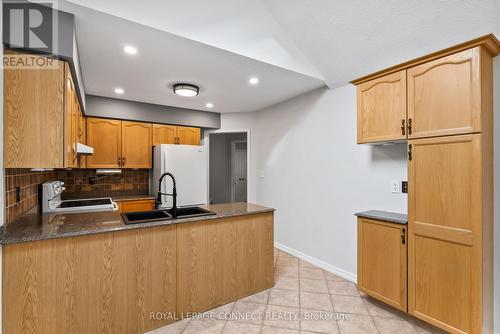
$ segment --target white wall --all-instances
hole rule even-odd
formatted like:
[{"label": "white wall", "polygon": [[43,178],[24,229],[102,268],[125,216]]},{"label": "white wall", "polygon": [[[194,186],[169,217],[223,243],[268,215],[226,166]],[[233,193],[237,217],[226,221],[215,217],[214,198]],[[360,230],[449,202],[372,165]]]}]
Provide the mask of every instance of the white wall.
[{"label": "white wall", "polygon": [[[252,153],[251,171],[256,181],[250,201],[277,208],[275,240],[280,244],[322,261],[335,270],[346,273],[354,280],[356,272],[356,241],[354,212],[367,209],[376,209],[407,212],[406,195],[396,195],[389,192],[389,182],[393,179],[406,179],[406,158],[404,145],[377,147],[356,144],[356,130],[355,87],[348,85],[334,90],[320,89],[255,113],[222,115],[222,128],[250,128],[252,139],[250,149]],[[494,59],[494,114],[495,210],[495,269],[494,297],[495,301],[495,333],[500,333],[500,56]],[[264,171],[264,178],[258,178],[259,171]]]},{"label": "white wall", "polygon": [[[361,210],[376,209],[400,212],[406,212],[406,195],[390,193],[390,180],[406,180],[406,150],[404,145],[384,146],[356,145],[356,121],[355,88],[349,85],[335,90],[320,89],[257,112],[253,115],[222,114],[222,127],[251,127],[253,157],[251,172],[257,177],[255,199],[257,203],[276,208],[275,239],[278,243],[324,262],[354,280],[356,273],[356,229],[354,213]],[[259,177],[262,171],[265,177]]]}]

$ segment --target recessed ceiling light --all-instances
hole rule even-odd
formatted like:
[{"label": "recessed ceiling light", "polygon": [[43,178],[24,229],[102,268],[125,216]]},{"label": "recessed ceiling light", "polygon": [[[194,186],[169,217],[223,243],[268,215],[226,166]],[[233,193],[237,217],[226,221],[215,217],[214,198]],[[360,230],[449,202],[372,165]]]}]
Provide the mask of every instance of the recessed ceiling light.
[{"label": "recessed ceiling light", "polygon": [[124,94],[124,90],[121,88],[115,88],[114,90],[116,94]]},{"label": "recessed ceiling light", "polygon": [[174,85],[173,88],[174,93],[177,95],[185,97],[193,97],[198,95],[199,93],[199,87],[195,86],[195,85],[183,83],[179,83]]},{"label": "recessed ceiling light", "polygon": [[259,82],[259,78],[255,77],[251,77],[249,80],[249,83],[252,85],[257,85]]},{"label": "recessed ceiling light", "polygon": [[137,48],[131,45],[128,45],[124,46],[124,52],[128,54],[134,55],[137,54]]},{"label": "recessed ceiling light", "polygon": [[208,102],[207,104],[206,102],[206,107],[210,109],[214,107],[213,103]]}]

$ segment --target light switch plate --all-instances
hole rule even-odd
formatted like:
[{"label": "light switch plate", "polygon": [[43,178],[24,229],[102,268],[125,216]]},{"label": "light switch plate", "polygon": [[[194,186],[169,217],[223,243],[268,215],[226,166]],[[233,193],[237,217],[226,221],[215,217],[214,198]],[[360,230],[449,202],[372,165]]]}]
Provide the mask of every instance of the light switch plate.
[{"label": "light switch plate", "polygon": [[400,181],[396,180],[392,180],[391,183],[391,192],[394,193],[401,193]]}]

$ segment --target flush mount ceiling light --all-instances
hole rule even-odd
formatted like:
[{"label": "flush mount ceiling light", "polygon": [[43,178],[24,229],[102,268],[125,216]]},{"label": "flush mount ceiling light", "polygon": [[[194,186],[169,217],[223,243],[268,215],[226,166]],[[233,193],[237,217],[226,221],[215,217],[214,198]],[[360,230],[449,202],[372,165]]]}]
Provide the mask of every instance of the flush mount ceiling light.
[{"label": "flush mount ceiling light", "polygon": [[125,45],[123,49],[125,53],[132,55],[138,54],[137,53],[137,48],[131,45]]},{"label": "flush mount ceiling light", "polygon": [[251,77],[249,80],[249,83],[252,85],[257,85],[259,82],[259,78],[255,77]]},{"label": "flush mount ceiling light", "polygon": [[207,104],[206,102],[206,106],[209,110],[210,109],[214,107],[213,103],[208,102]]},{"label": "flush mount ceiling light", "polygon": [[121,88],[115,88],[114,91],[115,93],[120,95],[124,94],[124,90]]},{"label": "flush mount ceiling light", "polygon": [[195,86],[195,85],[183,83],[178,83],[180,84],[175,84],[173,87],[173,92],[177,95],[185,97],[193,97],[198,95],[199,93],[199,87]]}]

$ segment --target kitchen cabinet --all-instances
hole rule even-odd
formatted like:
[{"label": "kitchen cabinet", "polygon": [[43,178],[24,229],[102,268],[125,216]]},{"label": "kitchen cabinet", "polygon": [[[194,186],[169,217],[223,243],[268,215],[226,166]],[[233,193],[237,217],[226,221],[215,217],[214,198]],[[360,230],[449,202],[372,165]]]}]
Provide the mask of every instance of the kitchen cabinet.
[{"label": "kitchen cabinet", "polygon": [[177,138],[177,127],[172,125],[157,124],[153,124],[153,145],[164,144],[176,144]]},{"label": "kitchen cabinet", "polygon": [[481,91],[483,76],[481,69],[483,57],[491,57],[486,50],[476,47],[408,69],[408,123],[412,127],[408,134],[409,138],[417,138],[450,135],[482,132],[482,102]]},{"label": "kitchen cabinet", "polygon": [[401,140],[483,132],[485,124],[492,121],[488,111],[490,107],[490,93],[484,88],[491,79],[491,58],[500,53],[500,42],[491,35],[399,65],[353,81],[357,86],[357,143],[375,143]]},{"label": "kitchen cabinet", "polygon": [[483,285],[483,279],[488,280],[491,273],[491,253],[492,237],[490,232],[492,221],[484,218],[491,216],[491,205],[488,201],[491,189],[489,176],[491,167],[483,164],[483,139],[481,134],[466,135],[410,140],[411,159],[409,165],[409,313],[453,333],[482,333],[482,315],[492,310],[482,307],[484,301],[488,306],[488,284]]},{"label": "kitchen cabinet", "polygon": [[10,306],[3,309],[3,334],[32,333],[47,334],[62,333],[82,334],[91,333],[144,333],[172,322],[172,317],[151,318],[150,313],[176,314],[176,225],[171,225],[96,234],[76,237],[61,238],[8,245],[3,245],[3,301]]},{"label": "kitchen cabinet", "polygon": [[65,128],[64,137],[65,146],[64,157],[64,163],[65,167],[85,167],[85,158],[77,155],[76,148],[76,144],[79,143],[86,144],[86,139],[84,134],[85,130],[85,119],[82,112],[76,91],[76,90],[69,66],[66,62],[65,67],[65,74],[66,78],[65,83],[65,89],[64,102],[65,106],[64,119]]},{"label": "kitchen cabinet", "polygon": [[405,140],[406,138],[406,70],[402,70],[361,84],[357,87],[357,98],[358,126],[357,130],[358,138],[358,143]]},{"label": "kitchen cabinet", "polygon": [[[2,303],[9,306],[2,309],[2,334],[35,333],[39,334],[144,333],[163,326],[190,313],[233,302],[240,298],[271,288],[274,283],[274,253],[273,212],[245,213],[246,207],[238,214],[242,207],[236,204],[230,208],[220,206],[213,211],[224,214],[225,218],[210,218],[179,224],[168,224],[130,229],[116,224],[116,214],[108,213],[102,222],[104,229],[109,221],[108,230],[80,236],[64,236],[51,239],[26,241],[2,245]],[[231,211],[238,216],[225,216]]]},{"label": "kitchen cabinet", "polygon": [[358,289],[375,298],[403,311],[407,311],[407,245],[406,241],[407,237],[407,229],[406,225],[391,223],[373,219],[358,217]]},{"label": "kitchen cabinet", "polygon": [[151,140],[151,124],[147,123],[123,121],[119,120],[100,118],[93,118],[89,117],[87,120],[87,141],[88,145],[94,148],[94,154],[87,158],[87,167],[92,168],[151,168],[152,145]]},{"label": "kitchen cabinet", "polygon": [[122,127],[121,133],[122,151],[121,160],[122,158],[122,167],[127,168],[151,168],[152,164],[152,128],[151,124],[138,122],[122,121],[121,127]]},{"label": "kitchen cabinet", "polygon": [[121,213],[132,212],[146,211],[150,211],[155,209],[155,200],[128,200],[124,201],[117,201],[118,207],[119,205],[119,210],[117,210]]},{"label": "kitchen cabinet", "polygon": [[177,126],[177,144],[186,145],[200,145],[200,128],[190,127],[181,126]]},{"label": "kitchen cabinet", "polygon": [[87,157],[87,167],[92,168],[121,168],[121,129],[122,131],[121,122],[122,121],[109,119],[87,117],[87,144],[94,148],[94,153],[90,156]]},{"label": "kitchen cabinet", "polygon": [[[64,168],[64,152],[65,148],[64,141],[64,125],[65,65],[63,61],[53,60],[55,66],[51,69],[4,68],[4,168]],[[23,55],[6,50],[6,55]]]},{"label": "kitchen cabinet", "polygon": [[271,288],[274,283],[274,276],[273,213],[227,218],[208,221],[177,224],[177,310],[178,314],[205,311],[260,291]]},{"label": "kitchen cabinet", "polygon": [[[389,74],[406,70],[407,84],[407,109],[406,134],[408,141],[408,273],[407,305],[408,313],[450,333],[493,333],[493,327],[493,106],[493,59],[500,51],[500,42],[491,34],[356,80],[359,94],[360,86]],[[358,116],[358,132],[364,120]],[[379,299],[397,307],[392,300]]]},{"label": "kitchen cabinet", "polygon": [[201,129],[194,127],[178,126],[158,124],[153,124],[153,144],[170,144],[193,145],[200,145]]},{"label": "kitchen cabinet", "polygon": [[[76,156],[76,142],[85,143],[85,138],[83,134],[84,119],[71,72],[69,64],[63,61],[53,59],[54,66],[50,68],[34,69],[4,69],[4,163],[6,168],[71,168],[84,166],[84,160]],[[7,55],[25,56],[24,54],[6,50]]]}]

